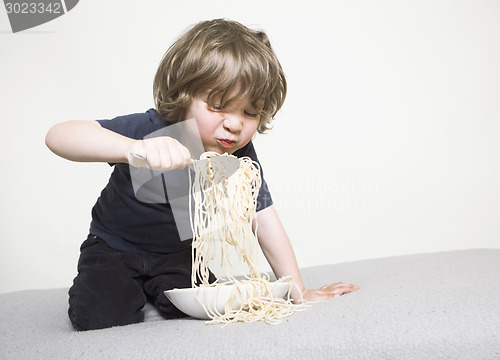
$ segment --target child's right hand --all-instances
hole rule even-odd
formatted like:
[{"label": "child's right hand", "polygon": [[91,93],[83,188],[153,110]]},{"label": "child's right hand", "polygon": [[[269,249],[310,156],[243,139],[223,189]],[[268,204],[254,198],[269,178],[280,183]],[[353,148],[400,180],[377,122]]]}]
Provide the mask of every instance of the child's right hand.
[{"label": "child's right hand", "polygon": [[129,148],[127,158],[129,164],[135,167],[146,167],[152,170],[160,170],[160,171],[184,168],[188,165],[191,159],[191,154],[187,148],[174,138],[163,136],[162,137],[158,137],[141,140],[136,140],[133,145]]}]

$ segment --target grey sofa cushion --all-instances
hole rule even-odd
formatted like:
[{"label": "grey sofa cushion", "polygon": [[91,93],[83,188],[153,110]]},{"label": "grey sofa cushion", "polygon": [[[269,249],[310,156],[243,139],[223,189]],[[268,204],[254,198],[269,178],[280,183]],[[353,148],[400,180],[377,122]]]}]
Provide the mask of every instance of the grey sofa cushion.
[{"label": "grey sofa cushion", "polygon": [[268,359],[500,359],[500,249],[475,249],[439,253],[401,256],[320,266],[302,269],[304,280],[310,287],[317,287],[327,283],[342,281],[360,285],[360,290],[333,300],[314,304],[308,310],[294,314],[279,325],[268,325],[263,323],[220,325],[205,325],[203,321],[193,319],[163,320],[150,304],[144,308],[146,321],[140,324],[86,332],[74,332],[67,317],[67,289],[31,290],[0,295],[0,359]]}]

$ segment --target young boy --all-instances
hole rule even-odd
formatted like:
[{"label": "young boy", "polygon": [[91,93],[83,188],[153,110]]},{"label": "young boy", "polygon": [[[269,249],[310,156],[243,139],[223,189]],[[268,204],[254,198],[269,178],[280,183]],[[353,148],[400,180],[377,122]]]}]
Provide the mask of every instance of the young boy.
[{"label": "young boy", "polygon": [[[139,167],[162,171],[185,168],[192,157],[191,150],[175,138],[167,136],[148,137],[152,133],[187,119],[195,119],[204,150],[232,154],[238,157],[247,156],[258,162],[251,140],[256,132],[263,133],[283,103],[286,93],[286,80],[280,64],[264,32],[252,30],[236,22],[219,19],[199,23],[190,29],[171,46],[163,57],[154,81],[154,95],[156,108],[143,113],[117,117],[111,120],[87,121],[69,121],[51,127],[46,137],[46,144],[54,153],[69,160],[85,162],[92,161],[107,162],[115,166],[109,182],[102,192],[93,209],[89,237],[82,243],[77,275],[69,292],[69,316],[75,329],[80,330],[96,329],[140,322],[145,318],[141,310],[147,300],[152,301],[165,319],[185,316],[162,294],[167,289],[191,287],[191,243],[181,239],[168,198],[156,202],[139,199],[132,183],[131,170]],[[324,286],[319,289],[305,289],[292,247],[279,219],[264,180],[258,198],[257,216],[259,244],[276,277],[292,276],[296,285],[291,295],[295,301],[300,301],[300,290],[305,300],[322,300],[335,297],[359,289],[354,285],[339,283]]]}]

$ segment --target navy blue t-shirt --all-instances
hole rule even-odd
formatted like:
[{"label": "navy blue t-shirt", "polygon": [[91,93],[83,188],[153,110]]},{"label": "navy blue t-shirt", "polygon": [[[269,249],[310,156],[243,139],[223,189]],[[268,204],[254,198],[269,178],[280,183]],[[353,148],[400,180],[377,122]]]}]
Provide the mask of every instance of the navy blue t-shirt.
[{"label": "navy blue t-shirt", "polygon": [[[191,246],[191,240],[181,241],[174,218],[172,208],[168,200],[165,181],[163,179],[163,185],[165,198],[157,202],[143,202],[138,199],[134,191],[129,164],[124,163],[109,164],[115,167],[107,185],[103,190],[92,210],[92,219],[90,227],[90,233],[98,236],[104,240],[113,248],[120,251],[156,256],[181,251]],[[164,122],[154,108],[146,112],[121,116],[108,120],[97,120],[102,127],[134,139],[142,139],[146,136],[171,124]],[[272,205],[272,199],[262,175],[262,182],[257,201],[257,211]],[[257,156],[252,143],[250,142],[232,155],[239,157],[247,156],[258,163]]]}]

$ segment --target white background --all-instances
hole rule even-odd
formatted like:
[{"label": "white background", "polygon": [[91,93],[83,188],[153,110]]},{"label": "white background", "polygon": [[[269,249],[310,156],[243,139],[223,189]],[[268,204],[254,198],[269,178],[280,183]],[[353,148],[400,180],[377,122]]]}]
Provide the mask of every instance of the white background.
[{"label": "white background", "polygon": [[[246,1],[178,1],[84,0],[63,17],[27,31],[12,35],[5,10],[0,7],[0,94],[1,168],[0,293],[33,288],[69,287],[75,274],[79,248],[88,231],[91,210],[112,169],[106,164],[73,163],[53,155],[44,145],[44,135],[53,124],[72,119],[99,119],[146,110],[153,107],[152,84],[157,65],[166,49],[186,28],[201,20],[224,17],[266,30],[287,74],[289,95],[269,134],[255,138],[256,146],[280,216],[292,240],[301,267],[369,258],[473,248],[500,248],[500,2],[479,0],[454,1]],[[350,280],[338,278],[332,273],[332,282]]]}]

